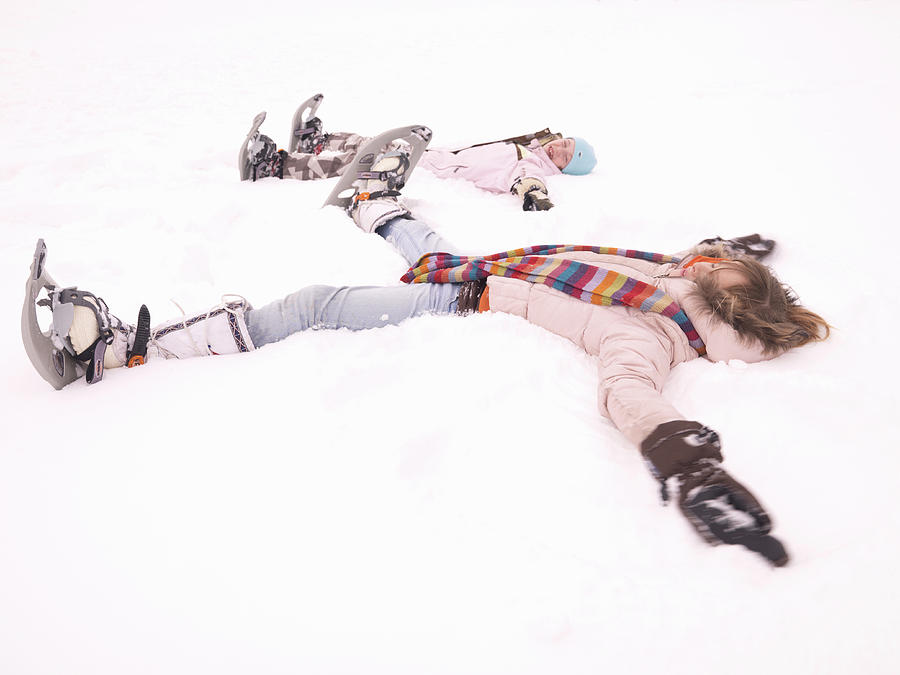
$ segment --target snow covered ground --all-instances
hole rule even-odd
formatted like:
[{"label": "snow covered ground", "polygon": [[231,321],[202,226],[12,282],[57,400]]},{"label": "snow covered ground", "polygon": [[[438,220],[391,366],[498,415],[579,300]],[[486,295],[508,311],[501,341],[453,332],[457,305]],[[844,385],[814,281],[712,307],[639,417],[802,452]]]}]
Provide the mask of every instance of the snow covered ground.
[{"label": "snow covered ground", "polygon": [[[4,3],[0,40],[0,203],[0,368],[4,374],[0,479],[0,672],[12,674],[275,673],[896,673],[900,667],[898,474],[897,259],[900,173],[900,4],[889,2],[654,2],[334,3],[60,2]],[[78,382],[57,393],[35,374],[21,346],[19,316],[30,259],[39,236],[49,244],[48,268],[58,282],[93,290],[127,321],[146,303],[157,320],[209,307],[224,293],[239,292],[258,305],[312,283],[395,284],[406,266],[382,239],[361,234],[339,210],[319,208],[334,182],[238,182],[235,154],[254,113],[268,110],[264,131],[284,144],[295,105],[319,90],[326,129],[374,133],[400,124],[425,123],[434,129],[433,146],[458,146],[549,126],[592,140],[600,160],[593,175],[552,181],[553,212],[523,213],[512,200],[417,172],[404,192],[416,213],[466,252],[485,253],[534,243],[592,243],[672,252],[707,236],[764,232],[780,241],[771,263],[809,306],[834,323],[833,339],[755,366],[694,361],[676,369],[665,392],[683,413],[721,431],[729,469],[761,495],[794,558],[778,571],[741,548],[704,546],[672,507],[665,510],[636,450],[596,410],[596,365],[573,345],[510,316],[432,317],[369,333],[310,331],[248,355],[154,363],[139,369],[110,371],[98,387]]]}]

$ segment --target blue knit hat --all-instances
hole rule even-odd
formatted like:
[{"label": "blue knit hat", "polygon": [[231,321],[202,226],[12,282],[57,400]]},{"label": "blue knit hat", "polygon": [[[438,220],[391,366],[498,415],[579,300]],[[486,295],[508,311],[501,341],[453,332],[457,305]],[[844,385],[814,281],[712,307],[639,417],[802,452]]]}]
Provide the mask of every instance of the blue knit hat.
[{"label": "blue knit hat", "polygon": [[575,146],[572,158],[568,164],[562,170],[563,173],[571,175],[584,175],[590,173],[597,163],[594,151],[591,145],[583,139],[578,137],[570,137],[575,141]]}]

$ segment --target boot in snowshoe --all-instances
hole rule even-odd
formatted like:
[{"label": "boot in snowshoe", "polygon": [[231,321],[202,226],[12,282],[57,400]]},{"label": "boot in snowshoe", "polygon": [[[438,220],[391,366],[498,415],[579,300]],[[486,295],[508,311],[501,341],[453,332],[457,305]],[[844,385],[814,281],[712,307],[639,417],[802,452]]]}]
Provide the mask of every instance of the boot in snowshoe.
[{"label": "boot in snowshoe", "polygon": [[287,153],[282,150],[277,150],[275,143],[267,135],[259,134],[249,143],[249,159],[251,164],[250,179],[254,181],[267,177],[282,178],[284,159]]},{"label": "boot in snowshoe", "polygon": [[[105,302],[90,292],[80,291],[76,287],[60,288],[45,269],[46,246],[42,238],[37,245],[26,290],[21,323],[23,343],[30,360],[40,375],[58,390],[84,374],[89,385],[102,379],[104,369],[124,365],[124,354],[135,331],[109,312]],[[50,309],[52,318],[47,330],[42,329],[37,316],[38,308]]]},{"label": "boot in snowshoe", "polygon": [[288,149],[289,153],[297,152],[311,154],[320,154],[328,134],[323,134],[323,126],[321,120],[315,114],[324,97],[320,92],[306,100],[298,107],[293,116],[289,138]]},{"label": "boot in snowshoe", "polygon": [[397,198],[431,139],[431,130],[421,124],[389,130],[368,141],[357,153],[352,165],[347,168],[324,204],[340,206],[348,211],[356,224],[366,232],[371,232],[392,218],[409,214],[408,210],[400,204]]},{"label": "boot in snowshoe", "polygon": [[[58,390],[84,375],[88,385],[100,381],[105,369],[143,364],[149,357],[184,358],[200,355],[229,354],[254,350],[245,318],[251,306],[241,297],[223,298],[222,303],[203,313],[191,317],[183,316],[150,330],[150,315],[145,305],[141,307],[136,326],[125,323],[110,313],[102,298],[74,287],[60,288],[46,270],[47,247],[41,238],[37,244],[26,289],[21,320],[22,339],[26,352],[39,375]],[[37,312],[50,310],[51,320],[46,329],[42,328]]]},{"label": "boot in snowshoe", "polygon": [[409,170],[409,158],[407,152],[396,150],[379,155],[368,171],[357,172],[358,180],[353,183],[356,190],[348,210],[351,217],[360,229],[366,232],[371,232],[395,217],[408,216],[409,212],[397,199],[404,184]]},{"label": "boot in snowshoe", "polygon": [[266,112],[264,111],[256,115],[253,120],[251,127],[239,149],[238,167],[241,181],[251,179],[253,163],[251,159],[250,146],[256,140],[259,135],[259,129],[266,117]]}]

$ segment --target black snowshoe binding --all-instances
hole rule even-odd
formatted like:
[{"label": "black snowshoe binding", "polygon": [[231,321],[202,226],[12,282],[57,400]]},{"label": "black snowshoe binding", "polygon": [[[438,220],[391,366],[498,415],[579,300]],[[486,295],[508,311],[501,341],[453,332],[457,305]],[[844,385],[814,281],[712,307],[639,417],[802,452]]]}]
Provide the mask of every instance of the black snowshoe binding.
[{"label": "black snowshoe binding", "polygon": [[146,305],[142,305],[139,312],[134,341],[127,353],[127,360],[126,364],[129,368],[144,364],[147,354],[147,346],[151,335],[150,320],[150,314]]}]

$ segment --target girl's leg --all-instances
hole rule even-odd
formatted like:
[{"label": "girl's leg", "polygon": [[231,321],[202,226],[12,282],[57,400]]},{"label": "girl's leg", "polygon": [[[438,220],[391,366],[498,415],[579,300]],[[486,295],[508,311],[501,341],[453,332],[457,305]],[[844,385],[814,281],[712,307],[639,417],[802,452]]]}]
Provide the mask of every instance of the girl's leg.
[{"label": "girl's leg", "polygon": [[456,253],[456,248],[427,225],[419,221],[403,217],[398,217],[389,221],[374,231],[391,244],[410,265],[414,265],[424,254],[434,252]]},{"label": "girl's leg", "polygon": [[334,132],[326,135],[323,145],[323,151],[336,152],[355,152],[370,139],[354,133],[344,132]]},{"label": "girl's leg", "polygon": [[303,180],[312,180],[340,176],[353,161],[358,150],[370,139],[354,133],[342,132],[328,134],[323,144],[323,154],[317,154],[296,152],[287,154],[283,161],[282,177]]},{"label": "girl's leg", "polygon": [[253,345],[257,347],[280,340],[299,331],[315,328],[360,330],[398,324],[405,319],[424,314],[450,314],[456,311],[459,284],[432,284],[428,283],[383,287],[335,287],[319,285],[307,287],[258,309],[248,311],[244,316]]},{"label": "girl's leg", "polygon": [[311,180],[335,177],[341,175],[353,161],[357,151],[353,150],[346,152],[324,155],[319,155],[303,153],[293,153],[287,154],[283,161],[283,170],[282,177],[300,180]]},{"label": "girl's leg", "polygon": [[360,146],[369,139],[354,133],[342,132],[336,132],[327,135],[323,145],[323,151],[327,154],[317,154],[297,152],[288,154],[284,159],[282,177],[300,180],[311,180],[336,177],[342,175],[347,168],[353,161]]}]

